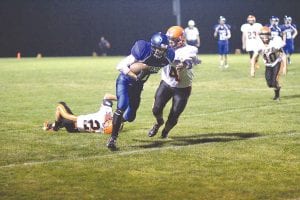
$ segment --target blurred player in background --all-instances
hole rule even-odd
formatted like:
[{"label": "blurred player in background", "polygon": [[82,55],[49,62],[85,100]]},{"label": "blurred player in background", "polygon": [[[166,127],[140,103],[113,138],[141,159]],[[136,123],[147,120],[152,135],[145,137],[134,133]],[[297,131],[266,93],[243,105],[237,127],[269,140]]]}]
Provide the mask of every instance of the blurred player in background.
[{"label": "blurred player in background", "polygon": [[[137,110],[140,104],[141,97],[141,93],[143,89],[143,86],[151,74],[156,73],[163,67],[173,62],[175,54],[173,49],[169,47],[169,43],[168,39],[166,35],[161,33],[156,33],[151,37],[151,41],[147,42],[143,40],[136,41],[134,45],[131,50],[131,54],[125,58],[118,64],[117,68],[120,72],[116,82],[116,90],[118,102],[116,111],[114,112],[113,119],[113,128],[111,137],[107,143],[107,147],[112,150],[116,150],[116,142],[121,124],[125,121],[131,122],[135,120]],[[137,75],[130,70],[131,65],[138,62],[143,63],[150,68],[146,71],[143,70]]]},{"label": "blurred player in background", "polygon": [[108,56],[107,55],[108,50],[111,48],[111,45],[107,39],[106,39],[102,36],[100,39],[99,43],[98,44],[100,51],[100,55],[104,56]]},{"label": "blurred player in background", "polygon": [[291,55],[294,51],[294,40],[298,33],[297,29],[295,24],[292,24],[292,18],[289,16],[285,16],[284,19],[284,23],[281,27],[282,30],[285,35],[285,44],[284,49],[283,47],[285,53],[287,57],[287,63],[290,64],[291,64],[291,58],[290,60]]},{"label": "blurred player in background", "polygon": [[219,19],[219,24],[215,25],[214,28],[214,37],[217,38],[218,36],[218,52],[220,56],[220,67],[221,69],[228,68],[227,55],[229,52],[229,40],[231,37],[230,25],[226,24],[225,25],[226,19],[222,16],[220,16]]},{"label": "blurred player in background", "polygon": [[279,84],[279,72],[281,67],[282,61],[283,51],[282,47],[284,46],[284,42],[280,39],[277,37],[272,38],[271,35],[271,31],[269,27],[263,26],[260,31],[259,36],[261,41],[259,42],[258,47],[254,53],[251,62],[252,67],[254,67],[256,58],[257,58],[259,54],[261,55],[263,59],[266,66],[265,75],[265,77],[268,87],[274,88],[274,92],[275,94],[273,100],[279,100],[280,98],[280,90],[281,88]]},{"label": "blurred player in background", "polygon": [[279,37],[283,38],[283,33],[280,27],[279,26],[279,18],[275,16],[271,16],[270,21],[270,23],[265,26],[268,26],[269,27],[271,31],[271,35],[274,39],[274,37]]},{"label": "blurred player in background", "polygon": [[167,138],[170,130],[177,124],[179,116],[183,111],[187,105],[188,99],[191,93],[191,88],[193,77],[193,73],[192,69],[194,65],[199,63],[197,56],[198,49],[193,46],[185,44],[184,29],[179,26],[173,26],[168,29],[167,34],[170,44],[175,50],[175,55],[174,62],[164,67],[162,71],[162,79],[159,86],[156,91],[155,100],[152,111],[156,119],[156,121],[154,125],[147,135],[150,137],[152,137],[156,135],[159,129],[164,123],[163,114],[163,110],[168,101],[172,98],[172,104],[170,112],[164,128],[161,135],[162,138]]},{"label": "blurred player in background", "polygon": [[[271,32],[271,35],[273,39],[281,40],[285,41],[286,35],[281,29],[279,26],[279,18],[275,16],[271,16],[270,20],[270,24],[266,25],[266,26],[270,28]],[[283,75],[286,75],[287,70],[286,57],[285,53],[283,53],[282,58],[282,65],[281,70]]]},{"label": "blurred player in background", "polygon": [[198,48],[200,47],[200,38],[199,31],[197,27],[195,27],[195,21],[193,20],[189,20],[188,23],[188,27],[186,27],[184,31],[185,31],[185,36],[187,44],[194,46]]},{"label": "blurred player in background", "polygon": [[[247,23],[246,23],[241,26],[242,38],[242,48],[248,52],[250,56],[250,60],[252,59],[254,51],[256,50],[258,43],[258,34],[262,26],[260,23],[256,23],[256,19],[255,16],[251,15],[250,14],[247,18]],[[258,56],[257,59],[255,61],[255,66],[254,68],[251,64],[250,74],[253,78],[255,75],[255,68],[259,68],[258,63],[257,65],[258,60]]]},{"label": "blurred player in background", "polygon": [[111,134],[112,130],[112,117],[113,111],[112,113],[113,100],[117,100],[116,96],[110,94],[106,94],[103,99],[100,108],[98,112],[90,114],[84,115],[80,115],[78,116],[74,115],[70,108],[64,102],[60,102],[56,108],[55,119],[54,123],[45,122],[43,128],[46,131],[57,131],[62,128],[66,128],[67,131],[72,133],[77,132],[91,132]]}]

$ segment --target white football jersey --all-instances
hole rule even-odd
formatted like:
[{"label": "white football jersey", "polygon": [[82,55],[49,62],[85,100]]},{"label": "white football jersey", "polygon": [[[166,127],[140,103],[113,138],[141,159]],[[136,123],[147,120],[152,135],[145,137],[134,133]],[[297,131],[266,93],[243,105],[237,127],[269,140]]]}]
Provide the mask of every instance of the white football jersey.
[{"label": "white football jersey", "polygon": [[196,27],[190,28],[188,27],[184,29],[186,40],[191,41],[197,40],[198,36],[199,36],[199,32],[197,28]]},{"label": "white football jersey", "polygon": [[[193,74],[193,69],[191,68],[183,68],[179,73],[177,72],[175,67],[170,65],[166,65],[162,70],[162,80],[172,87],[183,88],[185,88],[191,86],[194,75]],[[190,45],[186,45],[183,47],[179,48],[175,50],[175,56],[174,61],[178,60],[181,61],[188,61],[193,62],[196,57],[197,59],[198,48],[195,47]]]},{"label": "white football jersey", "polygon": [[94,131],[99,133],[99,132],[103,133],[104,124],[107,120],[112,118],[113,114],[112,107],[108,106],[102,104],[99,111],[95,113],[85,115],[81,115],[77,117],[77,127],[79,131]]},{"label": "white football jersey", "polygon": [[282,61],[282,54],[280,50],[285,44],[281,38],[279,37],[274,37],[274,38],[270,40],[269,44],[267,44],[267,45],[262,42],[262,40],[259,41],[258,47],[256,51],[258,54],[262,55],[262,57],[266,66],[269,67],[274,67],[277,63]]},{"label": "white football jersey", "polygon": [[246,23],[241,26],[241,30],[245,35],[246,33],[246,51],[255,51],[259,41],[258,42],[259,37],[259,33],[262,27],[263,26],[259,23],[256,23],[252,24]]}]

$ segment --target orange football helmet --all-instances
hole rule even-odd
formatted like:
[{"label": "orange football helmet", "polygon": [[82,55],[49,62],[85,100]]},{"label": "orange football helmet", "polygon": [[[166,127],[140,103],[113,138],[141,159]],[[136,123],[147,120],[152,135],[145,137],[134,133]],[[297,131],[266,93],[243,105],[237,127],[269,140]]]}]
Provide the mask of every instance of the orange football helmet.
[{"label": "orange football helmet", "polygon": [[271,38],[271,29],[269,27],[265,26],[263,26],[260,31],[259,34],[259,36],[263,42],[263,43],[268,44],[270,42]]},{"label": "orange football helmet", "polygon": [[184,45],[185,38],[184,33],[184,29],[180,26],[174,26],[170,27],[167,31],[166,35],[167,35],[169,39],[169,42],[170,46],[174,48],[179,47]]},{"label": "orange football helmet", "polygon": [[256,20],[255,16],[251,15],[250,14],[247,18],[247,22],[251,24],[252,24],[256,22]]},{"label": "orange football helmet", "polygon": [[108,120],[104,123],[103,128],[103,133],[106,134],[111,134],[112,133],[112,129],[113,125],[112,124],[112,120]]}]

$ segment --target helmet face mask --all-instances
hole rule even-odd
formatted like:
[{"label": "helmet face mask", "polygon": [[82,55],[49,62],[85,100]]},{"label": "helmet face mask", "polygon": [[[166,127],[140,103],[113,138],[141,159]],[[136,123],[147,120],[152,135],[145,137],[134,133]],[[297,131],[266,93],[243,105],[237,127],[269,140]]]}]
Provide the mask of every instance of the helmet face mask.
[{"label": "helmet face mask", "polygon": [[269,43],[271,39],[271,34],[267,34],[263,33],[258,35],[260,36],[260,37],[264,44],[269,44]]},{"label": "helmet face mask", "polygon": [[269,44],[269,43],[271,39],[271,31],[269,27],[264,26],[264,28],[263,26],[259,34],[260,39],[262,40],[264,44]]},{"label": "helmet face mask", "polygon": [[158,59],[162,58],[166,52],[169,45],[168,37],[166,35],[159,32],[159,33],[154,34],[151,38],[151,48],[152,52],[151,52],[154,57]]},{"label": "helmet face mask", "polygon": [[270,25],[275,26],[273,25],[278,26],[279,22],[279,18],[274,16],[273,15],[270,19]]},{"label": "helmet face mask", "polygon": [[285,16],[284,19],[284,23],[287,24],[291,24],[292,20],[292,18],[288,16]]}]

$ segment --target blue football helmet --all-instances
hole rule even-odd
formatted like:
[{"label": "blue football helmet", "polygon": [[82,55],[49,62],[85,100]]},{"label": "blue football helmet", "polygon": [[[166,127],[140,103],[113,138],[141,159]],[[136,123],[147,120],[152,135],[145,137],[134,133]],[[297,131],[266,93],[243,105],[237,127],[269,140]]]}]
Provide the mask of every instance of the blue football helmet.
[{"label": "blue football helmet", "polygon": [[272,25],[276,25],[277,26],[279,22],[279,18],[275,16],[271,16],[270,21],[271,26]]},{"label": "blue football helmet", "polygon": [[162,58],[166,51],[169,45],[169,41],[167,36],[164,34],[160,32],[156,33],[151,37],[151,42],[152,54],[153,54],[155,58]]},{"label": "blue football helmet", "polygon": [[292,21],[292,17],[288,16],[284,16],[284,22],[288,24],[290,24]]}]

